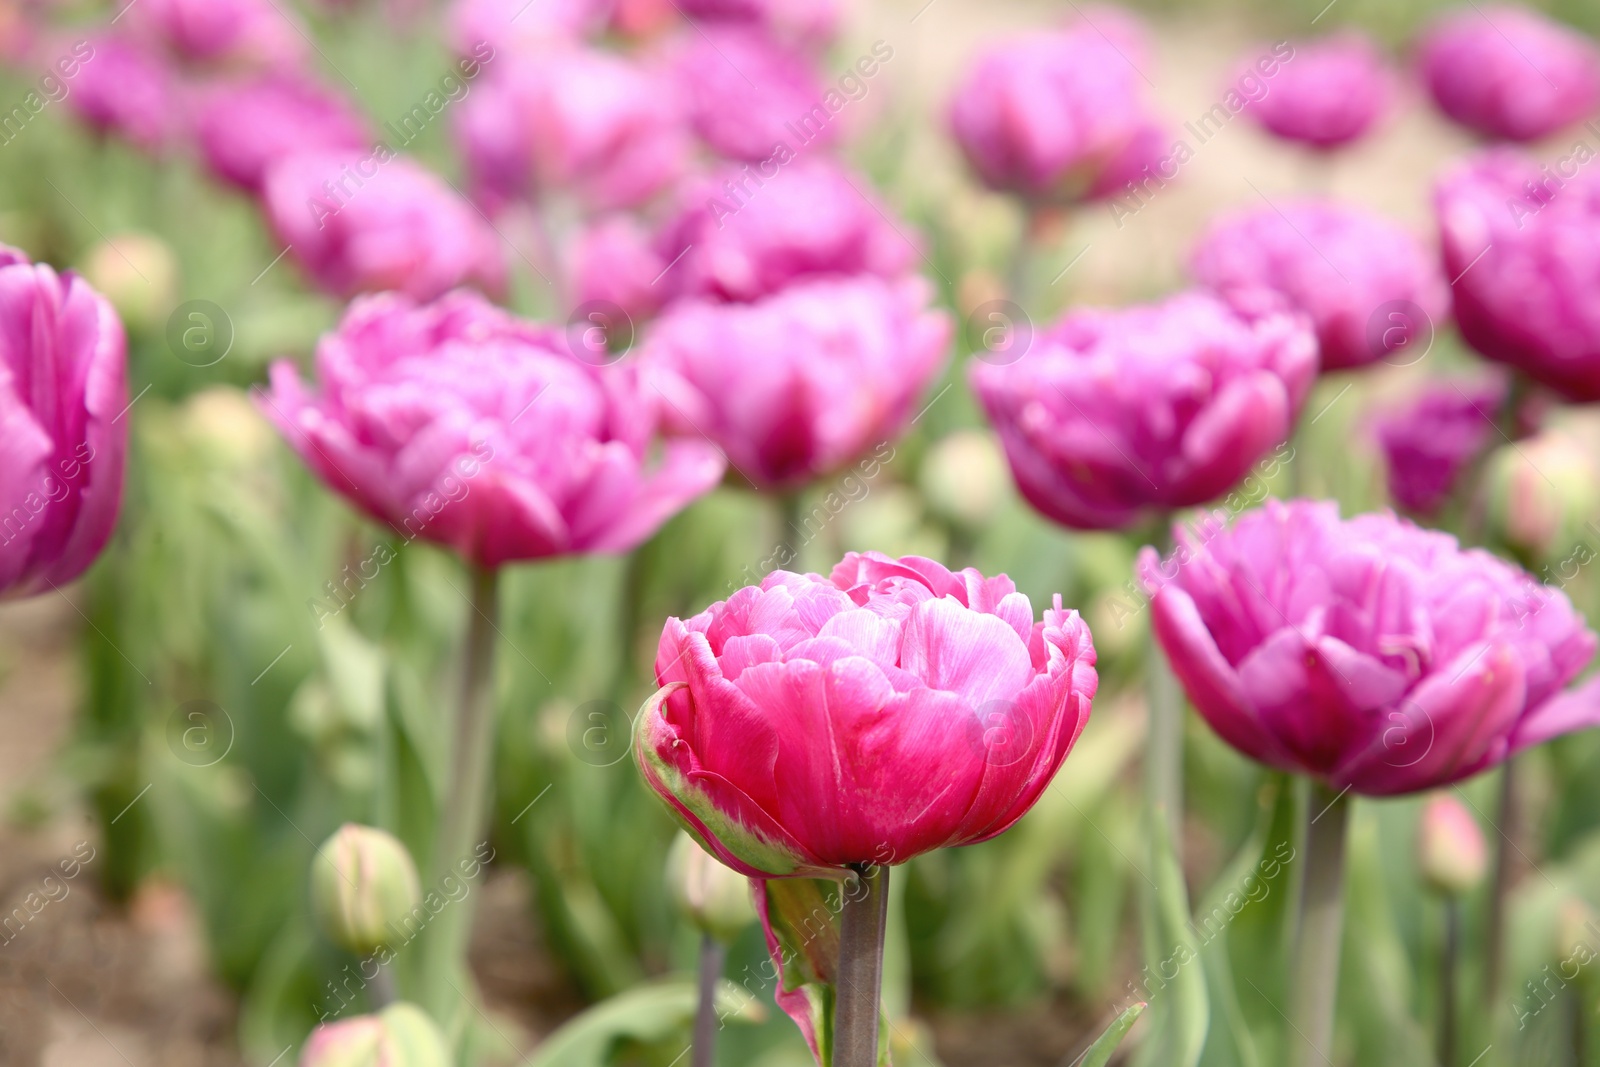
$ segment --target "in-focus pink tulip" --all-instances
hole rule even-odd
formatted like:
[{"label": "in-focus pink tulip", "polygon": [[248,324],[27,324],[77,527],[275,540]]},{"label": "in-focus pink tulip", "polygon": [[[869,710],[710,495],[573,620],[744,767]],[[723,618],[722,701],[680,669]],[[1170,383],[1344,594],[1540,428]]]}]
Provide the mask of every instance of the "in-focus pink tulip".
[{"label": "in-focus pink tulip", "polygon": [[1370,131],[1386,115],[1394,95],[1394,76],[1379,49],[1366,35],[1347,31],[1316,41],[1296,43],[1292,60],[1285,62],[1268,82],[1266,94],[1249,102],[1246,112],[1267,131],[1279,137],[1321,149],[1333,149],[1352,142]]},{"label": "in-focus pink tulip", "polygon": [[168,50],[175,57],[189,63],[281,68],[297,65],[306,52],[306,33],[289,7],[271,0],[139,0],[125,9],[133,32]]},{"label": "in-focus pink tulip", "polygon": [[1513,149],[1494,149],[1450,171],[1439,183],[1435,195],[1445,272],[1451,278],[1457,323],[1466,342],[1487,358],[1509,364],[1573,400],[1583,403],[1600,399],[1600,257],[1600,171],[1577,170],[1567,179]]},{"label": "in-focus pink tulip", "polygon": [[110,538],[121,503],[128,435],[125,334],[111,304],[73,273],[57,274],[49,265],[32,265],[20,251],[0,245],[0,436],[0,597],[24,596],[48,591],[77,577],[93,562]]},{"label": "in-focus pink tulip", "polygon": [[1600,724],[1600,680],[1564,692],[1595,652],[1596,640],[1565,595],[1482,550],[1462,550],[1452,536],[1419,528],[1386,512],[1341,520],[1333,502],[1269,501],[1228,528],[1179,531],[1176,552],[1164,562],[1147,548],[1139,566],[1153,601],[1153,629],[1193,704],[1224,740],[1252,759],[1363,795],[1393,795],[1435,788],[1491,768],[1517,752],[1568,732]]},{"label": "in-focus pink tulip", "polygon": [[516,56],[532,58],[549,46],[569,43],[599,32],[604,28],[615,6],[614,0],[536,0],[532,5],[526,0],[454,0],[448,15],[448,39],[459,56],[471,56],[480,45],[486,44],[497,50],[505,50]]},{"label": "in-focus pink tulip", "polygon": [[457,133],[478,196],[493,210],[518,197],[568,196],[589,209],[606,210],[635,207],[681,176],[690,142],[683,108],[673,80],[615,54],[573,46],[543,50],[536,59],[494,68],[462,105]]},{"label": "in-focus pink tulip", "polygon": [[776,39],[809,47],[823,47],[837,36],[844,13],[840,0],[679,0],[677,5],[684,15],[705,23],[724,23],[757,27]]},{"label": "in-focus pink tulip", "polygon": [[147,151],[158,151],[169,146],[177,137],[183,109],[175,80],[162,58],[123,37],[107,36],[91,39],[92,57],[83,63],[73,80],[66,103],[82,120],[101,134],[118,136]]},{"label": "in-focus pink tulip", "polygon": [[929,286],[916,276],[894,281],[866,276],[805,281],[752,304],[721,304],[696,300],[675,304],[652,328],[645,355],[681,431],[702,433],[722,447],[736,473],[758,488],[792,488],[838,469],[896,438],[916,413],[916,405],[944,363],[951,327],[947,315],[929,308]]},{"label": "in-focus pink tulip", "polygon": [[1421,75],[1437,106],[1453,120],[1487,137],[1518,141],[1537,140],[1584,118],[1600,105],[1600,49],[1579,32],[1530,9],[1508,4],[1475,5],[1447,10],[1424,35],[1417,54]]},{"label": "in-focus pink tulip", "polygon": [[970,380],[1003,444],[1020,491],[1032,505],[1052,520],[1081,529],[1117,529],[1138,521],[1145,510],[1194,506],[1224,494],[1287,437],[1317,371],[1317,345],[1308,320],[1283,311],[1248,318],[1211,295],[1187,292],[1159,304],[1112,311],[1081,310],[1034,336],[1022,358],[1010,363],[973,362]]},{"label": "in-focus pink tulip", "polygon": [[321,339],[316,359],[318,389],[309,392],[290,362],[272,367],[272,391],[259,399],[262,408],[319,478],[402,536],[439,542],[483,566],[569,554],[628,551],[650,537],[662,523],[719,482],[725,466],[713,446],[697,439],[668,440],[656,456],[659,395],[644,385],[636,366],[620,363],[599,365],[577,358],[563,333],[515,319],[471,292],[456,292],[425,306],[393,293],[354,301],[338,329]]},{"label": "in-focus pink tulip", "polygon": [[313,152],[289,157],[269,170],[262,198],[274,231],[320,287],[345,299],[361,292],[397,290],[422,301],[471,281],[493,292],[503,284],[505,267],[497,236],[478,212],[441,179],[413,161],[382,148],[370,154]]},{"label": "in-focus pink tulip", "polygon": [[830,92],[805,54],[778,42],[759,29],[735,25],[709,25],[684,34],[674,50],[673,68],[688,104],[693,128],[712,150],[725,157],[755,163],[771,160],[781,164],[810,149],[830,146],[838,140],[848,98],[836,91],[831,94],[837,109],[829,108]]},{"label": "in-focus pink tulip", "polygon": [[930,559],[848,554],[828,577],[776,571],[689,620],[669,619],[659,645],[655,671],[662,689],[641,709],[634,750],[646,780],[683,824],[726,864],[753,877],[834,876],[854,865],[900,864],[930,850],[987,840],[1015,824],[1047,787],[1087,722],[1097,685],[1092,637],[1076,611],[1063,610],[1059,594],[1037,622],[1030,602],[1005,575],[987,579],[972,568],[954,574]]},{"label": "in-focus pink tulip", "polygon": [[668,296],[665,284],[660,279],[667,264],[657,254],[650,236],[634,216],[614,215],[600,220],[579,235],[572,252],[571,273],[577,304],[605,303],[619,308],[637,324],[657,311]]},{"label": "in-focus pink tulip", "polygon": [[284,157],[303,151],[350,150],[373,147],[375,139],[362,117],[341,97],[298,76],[266,75],[245,81],[219,84],[201,95],[194,117],[195,135],[205,163],[217,178],[251,192],[259,192],[268,169]]},{"label": "in-focus pink tulip", "polygon": [[1381,416],[1376,425],[1376,435],[1383,454],[1390,497],[1406,512],[1424,518],[1436,515],[1457,489],[1461,475],[1500,438],[1495,425],[1507,390],[1503,378],[1433,382],[1408,402]]},{"label": "in-focus pink tulip", "polygon": [[1323,370],[1354,368],[1380,360],[1405,365],[1420,359],[1436,329],[1443,328],[1449,309],[1448,287],[1427,247],[1403,227],[1358,207],[1323,199],[1305,199],[1251,209],[1223,217],[1211,226],[1191,255],[1191,276],[1241,308],[1258,313],[1281,305],[1309,314],[1317,331]]},{"label": "in-focus pink tulip", "polygon": [[1032,200],[1072,201],[1118,191],[1122,184],[1102,181],[1102,172],[1115,163],[1119,173],[1128,169],[1125,152],[1158,124],[1144,97],[1144,83],[1134,57],[1092,26],[1080,22],[1067,29],[1038,33],[1003,44],[982,55],[959,89],[949,111],[950,128],[969,163],[988,187]]},{"label": "in-focus pink tulip", "polygon": [[802,278],[825,274],[871,273],[891,278],[906,273],[919,256],[906,224],[894,224],[891,213],[877,199],[869,182],[826,157],[802,157],[766,175],[757,167],[725,168],[683,191],[679,215],[666,226],[658,242],[663,264],[674,264],[660,283],[674,294],[746,301],[769,295]]}]

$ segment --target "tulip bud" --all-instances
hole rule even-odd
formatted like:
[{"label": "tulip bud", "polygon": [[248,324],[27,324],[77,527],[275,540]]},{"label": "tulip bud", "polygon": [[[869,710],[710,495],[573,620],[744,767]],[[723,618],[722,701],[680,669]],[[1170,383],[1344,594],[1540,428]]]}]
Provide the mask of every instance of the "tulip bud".
[{"label": "tulip bud", "polygon": [[667,865],[668,888],[679,911],[705,933],[724,942],[730,942],[756,918],[747,879],[708,854],[689,834],[679,831],[668,856]]},{"label": "tulip bud", "polygon": [[444,1039],[430,1017],[414,1004],[395,1003],[377,1015],[361,1016],[317,1027],[312,1033],[301,1053],[300,1067],[450,1067],[451,1061]]},{"label": "tulip bud", "polygon": [[404,845],[391,834],[366,826],[345,823],[323,846],[312,866],[312,906],[321,927],[330,939],[357,955],[371,952],[389,942],[392,924],[399,924],[422,900],[417,870]]},{"label": "tulip bud", "polygon": [[1436,892],[1448,896],[1462,895],[1475,887],[1485,875],[1488,857],[1485,838],[1476,820],[1460,802],[1447,793],[1430,798],[1423,810],[1419,828],[1419,866],[1425,883]]},{"label": "tulip bud", "polygon": [[1580,965],[1581,973],[1588,974],[1587,964],[1600,952],[1600,919],[1582,898],[1572,897],[1562,903],[1557,914],[1554,958],[1559,961],[1572,960]]},{"label": "tulip bud", "polygon": [[158,237],[146,233],[130,232],[111,237],[91,250],[81,272],[90,285],[107,297],[129,328],[136,331],[148,330],[159,325],[176,301],[178,282],[178,264],[170,247]]},{"label": "tulip bud", "polygon": [[978,430],[960,430],[941,439],[929,449],[919,472],[919,482],[930,510],[952,524],[969,529],[978,529],[990,522],[1004,501],[1009,479],[1005,461],[992,435]]},{"label": "tulip bud", "polygon": [[1497,536],[1512,549],[1530,559],[1548,559],[1552,553],[1563,553],[1580,541],[1582,524],[1594,514],[1598,502],[1596,484],[1600,474],[1580,443],[1568,434],[1549,430],[1512,448],[1501,449],[1494,459],[1491,475],[1491,517]]}]

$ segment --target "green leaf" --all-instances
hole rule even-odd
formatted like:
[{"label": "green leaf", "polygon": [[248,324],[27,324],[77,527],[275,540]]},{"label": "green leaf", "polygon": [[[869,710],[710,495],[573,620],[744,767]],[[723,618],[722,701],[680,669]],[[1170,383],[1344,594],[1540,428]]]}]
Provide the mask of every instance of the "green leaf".
[{"label": "green leaf", "polygon": [[1203,1052],[1210,1023],[1210,1005],[1204,966],[1198,960],[1199,948],[1193,935],[1183,874],[1164,818],[1150,818],[1156,884],[1153,891],[1145,894],[1145,927],[1146,981],[1158,984],[1149,990],[1158,1006],[1156,1033],[1141,1048],[1139,1062],[1167,1067],[1196,1067]]},{"label": "green leaf", "polygon": [[1147,1008],[1147,1003],[1142,1001],[1134,1004],[1122,1012],[1083,1055],[1078,1063],[1078,1067],[1104,1067],[1134,1024]]},{"label": "green leaf", "polygon": [[[698,1006],[698,993],[692,980],[679,977],[637,988],[600,1002],[558,1029],[524,1062],[523,1067],[608,1067],[615,1051],[622,1042],[653,1044],[676,1038],[683,1041]],[[759,1002],[728,981],[719,982],[716,998],[720,1018],[752,1023],[761,1021],[765,1014]]]}]

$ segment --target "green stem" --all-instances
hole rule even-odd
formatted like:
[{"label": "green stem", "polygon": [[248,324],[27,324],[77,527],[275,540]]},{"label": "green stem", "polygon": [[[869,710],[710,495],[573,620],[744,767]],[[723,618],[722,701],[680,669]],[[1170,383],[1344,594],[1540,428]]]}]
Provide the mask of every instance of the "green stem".
[{"label": "green stem", "polygon": [[1461,921],[1459,901],[1454,897],[1448,897],[1443,901],[1444,919],[1444,937],[1440,959],[1440,994],[1438,1056],[1441,1067],[1455,1067],[1456,1062],[1457,1002],[1457,978]]},{"label": "green stem", "polygon": [[[1172,849],[1182,863],[1184,704],[1175,678],[1152,632],[1147,667],[1148,736],[1145,783],[1147,807],[1153,817],[1166,818]],[[1164,558],[1172,552],[1171,515],[1162,515],[1156,538],[1156,547]]]},{"label": "green stem", "polygon": [[1007,270],[1006,287],[1007,296],[1018,305],[1026,308],[1031,298],[1031,278],[1038,251],[1037,241],[1040,212],[1036,205],[1025,202],[1021,233]]},{"label": "green stem", "polygon": [[1306,848],[1307,852],[1294,978],[1294,1022],[1298,1045],[1297,1063],[1302,1067],[1323,1067],[1331,1061],[1343,923],[1343,897],[1346,829],[1350,802],[1347,793],[1337,793],[1319,783],[1313,786],[1307,813]]},{"label": "green stem", "polygon": [[697,1010],[693,1035],[692,1067],[713,1067],[715,1060],[715,1047],[718,1024],[715,1002],[716,989],[724,970],[727,952],[726,946],[707,933],[702,939],[699,965]]},{"label": "green stem", "polygon": [[1505,935],[1507,899],[1515,876],[1516,851],[1513,843],[1519,835],[1521,821],[1517,794],[1515,760],[1508,760],[1502,764],[1497,825],[1501,831],[1497,843],[1486,931],[1487,942],[1485,970],[1485,1009],[1493,1019],[1493,1010],[1499,1003],[1504,980],[1505,962]]},{"label": "green stem", "polygon": [[845,890],[856,894],[841,910],[840,956],[837,977],[832,1067],[875,1067],[878,1063],[879,1030],[883,956],[887,912],[889,868],[885,865],[860,869]]},{"label": "green stem", "polygon": [[[461,695],[450,726],[451,765],[430,863],[430,890],[454,874],[455,864],[473,855],[486,834],[495,729],[493,670],[499,595],[497,569],[471,566],[471,604],[464,656]],[[464,975],[474,901],[470,895],[441,910],[426,929],[422,977],[425,1005],[440,1022],[452,1017],[460,984],[458,977]]]}]

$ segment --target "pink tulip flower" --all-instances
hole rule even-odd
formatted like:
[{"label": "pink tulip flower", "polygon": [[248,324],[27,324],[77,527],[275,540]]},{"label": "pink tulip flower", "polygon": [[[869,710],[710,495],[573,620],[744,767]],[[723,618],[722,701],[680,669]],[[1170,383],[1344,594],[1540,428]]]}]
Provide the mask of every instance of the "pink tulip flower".
[{"label": "pink tulip flower", "polygon": [[375,139],[363,118],[340,97],[297,76],[267,75],[245,81],[220,84],[202,95],[194,117],[196,139],[207,167],[220,179],[250,192],[259,192],[268,169],[279,160],[301,151],[348,150],[373,147]]},{"label": "pink tulip flower", "polygon": [[289,7],[273,0],[139,0],[126,8],[132,32],[158,44],[182,62],[282,69],[298,65],[305,55],[307,36]]},{"label": "pink tulip flower", "polygon": [[0,351],[0,547],[0,597],[25,596],[49,591],[76,578],[93,562],[110,538],[120,508],[128,440],[126,346],[123,327],[109,302],[73,273],[58,274],[48,265],[30,263],[22,252],[0,245],[0,327],[6,339]]},{"label": "pink tulip flower", "polygon": [[1408,402],[1383,415],[1376,424],[1376,436],[1384,457],[1390,497],[1407,512],[1423,518],[1435,516],[1457,489],[1461,476],[1500,438],[1495,425],[1507,390],[1503,378],[1496,377],[1481,381],[1444,381],[1433,383]]},{"label": "pink tulip flower", "polygon": [[448,15],[448,39],[459,56],[471,56],[482,45],[509,52],[514,56],[532,58],[549,46],[569,44],[596,33],[605,27],[615,5],[614,0],[536,0],[530,5],[527,0],[454,0]]},{"label": "pink tulip flower", "polygon": [[722,23],[757,27],[775,39],[813,48],[824,47],[837,36],[844,13],[840,0],[679,0],[678,6],[684,15],[707,24]]},{"label": "pink tulip flower", "polygon": [[1386,115],[1394,96],[1394,76],[1379,50],[1367,36],[1348,31],[1319,40],[1296,44],[1292,60],[1283,64],[1262,96],[1249,102],[1247,113],[1269,133],[1287,140],[1301,142],[1318,149],[1338,148],[1364,136]]},{"label": "pink tulip flower", "polygon": [[792,488],[839,469],[898,436],[916,412],[916,405],[944,363],[951,325],[944,313],[929,309],[929,286],[916,276],[895,281],[863,276],[806,281],[751,304],[720,304],[692,299],[673,306],[655,325],[644,352],[680,430],[704,434],[725,450],[732,468],[749,483],[763,489]]},{"label": "pink tulip flower", "polygon": [[803,53],[775,41],[759,29],[735,25],[710,25],[684,34],[675,47],[673,68],[688,104],[692,127],[713,151],[729,159],[759,163],[767,161],[781,165],[804,151],[831,146],[839,139],[848,97],[823,85],[812,63]]},{"label": "pink tulip flower", "polygon": [[999,434],[1021,493],[1034,507],[1053,520],[1080,529],[1119,529],[1135,523],[1146,509],[1170,509],[1203,503],[1227,492],[1288,436],[1317,370],[1317,345],[1308,321],[1283,311],[1248,318],[1213,296],[1187,292],[1159,304],[1112,311],[1080,310],[1032,338],[1030,347],[1015,362],[973,362],[970,375],[975,392]]},{"label": "pink tulip flower", "polygon": [[1419,48],[1418,61],[1423,79],[1437,106],[1453,120],[1489,138],[1518,141],[1535,141],[1586,117],[1600,106],[1600,49],[1579,32],[1530,9],[1506,4],[1475,5],[1448,10],[1428,29]]},{"label": "pink tulip flower", "polygon": [[1154,631],[1193,704],[1225,741],[1252,759],[1365,795],[1394,795],[1436,788],[1494,767],[1519,751],[1562,734],[1600,724],[1600,682],[1564,692],[1595,652],[1596,639],[1563,593],[1482,550],[1461,550],[1454,538],[1383,513],[1341,520],[1334,502],[1269,501],[1228,528],[1179,532],[1175,554],[1164,561],[1147,548],[1139,565],[1152,600]]},{"label": "pink tulip flower", "polygon": [[457,134],[478,196],[492,211],[519,197],[568,196],[592,211],[637,207],[681,175],[690,143],[684,113],[674,81],[615,54],[573,46],[547,49],[534,61],[493,68],[462,105]]},{"label": "pink tulip flower", "polygon": [[381,148],[371,154],[312,152],[291,156],[268,171],[263,197],[272,228],[315,282],[333,295],[346,298],[362,292],[396,290],[424,301],[472,281],[492,291],[503,285],[505,266],[496,235],[479,213],[440,178],[408,159]]},{"label": "pink tulip flower", "polygon": [[1451,278],[1456,318],[1464,339],[1483,356],[1512,366],[1576,402],[1600,400],[1600,303],[1594,298],[1600,283],[1600,171],[1584,170],[1570,160],[1542,168],[1515,149],[1496,149],[1478,156],[1448,173],[1438,184],[1435,197],[1445,272]]},{"label": "pink tulip flower", "polygon": [[658,398],[631,364],[579,360],[564,334],[519,320],[463,290],[426,306],[394,293],[354,301],[338,329],[323,338],[316,354],[317,390],[309,391],[290,362],[275,363],[261,406],[312,470],[336,491],[402,536],[440,542],[482,566],[571,554],[629,551],[653,534],[662,523],[719,482],[725,466],[713,447],[697,439],[669,440],[657,452]]},{"label": "pink tulip flower", "polygon": [[1380,360],[1401,365],[1420,359],[1435,330],[1444,326],[1449,308],[1448,288],[1432,256],[1419,239],[1402,227],[1363,209],[1328,200],[1306,199],[1227,215],[1212,225],[1191,255],[1192,277],[1241,308],[1261,312],[1280,305],[1307,313],[1316,328],[1323,370],[1354,368]]},{"label": "pink tulip flower", "polygon": [[162,58],[123,37],[104,36],[88,40],[93,55],[82,63],[65,103],[87,124],[101,134],[120,136],[145,151],[157,152],[171,145],[179,133],[182,109],[176,82]]},{"label": "pink tulip flower", "polygon": [[660,691],[641,709],[634,750],[645,779],[677,818],[723,862],[752,877],[836,876],[856,864],[899,864],[930,850],[982,841],[1000,834],[1027,812],[1050,782],[1087,722],[1098,681],[1090,630],[1057,596],[1041,622],[1007,576],[986,578],[971,568],[955,574],[930,559],[848,554],[828,577],[777,571],[687,621],[668,619],[655,661]]},{"label": "pink tulip flower", "polygon": [[753,300],[776,292],[799,279],[818,275],[869,273],[889,277],[905,274],[919,255],[905,223],[897,224],[871,191],[871,183],[828,158],[807,156],[780,168],[728,167],[691,186],[680,198],[682,209],[663,231],[658,245],[663,262],[674,264],[661,283],[675,294],[739,301]]},{"label": "pink tulip flower", "polygon": [[571,270],[577,304],[607,304],[621,310],[636,323],[655,314],[668,295],[660,280],[666,265],[654,248],[649,235],[636,219],[627,215],[613,215],[600,220],[580,234],[573,249]]}]

